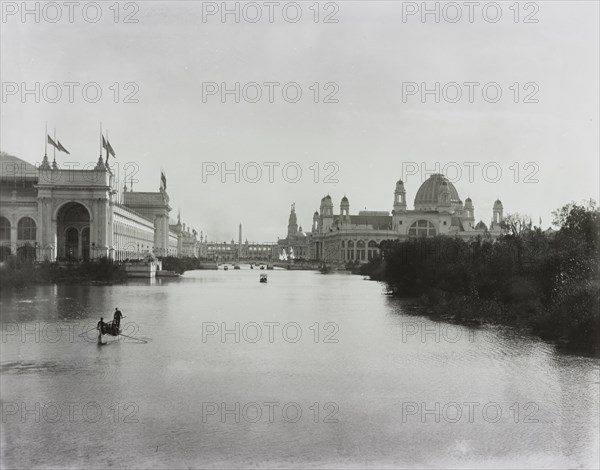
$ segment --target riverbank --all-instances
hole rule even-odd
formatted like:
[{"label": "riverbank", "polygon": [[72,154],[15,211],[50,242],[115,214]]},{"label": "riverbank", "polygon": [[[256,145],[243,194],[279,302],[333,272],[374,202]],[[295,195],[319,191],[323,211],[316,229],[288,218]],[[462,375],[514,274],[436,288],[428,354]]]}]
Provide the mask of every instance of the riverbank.
[{"label": "riverbank", "polygon": [[182,258],[172,257],[162,257],[162,269],[166,271],[172,271],[179,274],[182,274],[187,271],[209,269],[218,269],[216,263],[212,263],[191,257]]},{"label": "riverbank", "polygon": [[582,288],[570,295],[568,301],[555,305],[546,305],[538,299],[527,299],[511,302],[503,302],[497,298],[489,299],[479,297],[477,291],[470,294],[449,292],[436,288],[427,289],[421,296],[403,295],[394,291],[384,279],[373,276],[363,269],[360,274],[369,275],[371,279],[384,282],[390,295],[399,298],[411,298],[424,309],[419,311],[419,315],[425,315],[434,320],[443,321],[470,326],[501,325],[515,328],[518,332],[533,335],[552,343],[565,352],[569,352],[600,357],[598,301],[599,293],[597,287]]},{"label": "riverbank", "polygon": [[510,326],[552,342],[563,349],[581,352],[585,354],[600,355],[600,274],[598,264],[598,239],[600,219],[595,205],[585,207],[571,204],[556,212],[560,231],[548,233],[526,226],[516,231],[514,223],[509,233],[495,241],[480,239],[470,242],[448,237],[414,240],[406,242],[390,241],[381,243],[382,258],[376,259],[354,271],[385,283],[390,294],[402,298],[418,298],[420,304],[426,307],[432,317],[465,324],[498,324]]},{"label": "riverbank", "polygon": [[62,264],[49,262],[36,264],[32,263],[18,263],[16,259],[11,258],[0,264],[0,290],[15,288],[21,288],[32,285],[61,284],[83,283],[88,282],[112,283],[123,282],[127,277],[125,269],[121,266],[106,258],[93,262],[88,262],[73,264]]}]

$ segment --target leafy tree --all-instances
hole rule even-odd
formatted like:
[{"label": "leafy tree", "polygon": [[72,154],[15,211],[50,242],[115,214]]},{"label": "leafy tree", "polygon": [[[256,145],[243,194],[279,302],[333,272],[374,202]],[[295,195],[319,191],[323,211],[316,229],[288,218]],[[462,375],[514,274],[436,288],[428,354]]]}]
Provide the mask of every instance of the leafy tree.
[{"label": "leafy tree", "polygon": [[517,214],[508,215],[503,223],[507,233],[495,241],[480,237],[470,241],[443,236],[405,241],[389,240],[380,243],[381,258],[361,267],[360,274],[370,274],[372,278],[385,281],[390,292],[401,297],[417,297],[430,306],[433,313],[463,321],[489,321],[518,326],[541,336],[569,346],[599,351],[600,323],[600,280],[599,263],[600,211],[593,200],[582,204],[570,203],[554,212],[555,222],[560,228],[559,232],[547,233],[533,227],[529,217]]}]

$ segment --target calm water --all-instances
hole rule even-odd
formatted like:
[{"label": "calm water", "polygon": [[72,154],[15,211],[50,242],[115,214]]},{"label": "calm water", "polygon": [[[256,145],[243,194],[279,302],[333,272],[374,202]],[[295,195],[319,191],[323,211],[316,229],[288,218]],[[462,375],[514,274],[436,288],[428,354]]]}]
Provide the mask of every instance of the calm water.
[{"label": "calm water", "polygon": [[[433,322],[412,312],[410,305],[385,296],[380,285],[357,276],[270,270],[268,285],[258,283],[259,270],[189,272],[180,279],[132,282],[126,285],[40,287],[1,296],[2,324],[2,465],[6,468],[50,467],[95,468],[301,467],[520,468],[593,468],[598,466],[599,418],[599,360],[559,354],[551,345],[501,329],[474,329]],[[99,347],[94,332],[79,337],[102,316],[110,318],[116,305],[123,311],[125,333],[149,341],[144,343],[124,339]],[[222,337],[223,327],[231,331]]]}]

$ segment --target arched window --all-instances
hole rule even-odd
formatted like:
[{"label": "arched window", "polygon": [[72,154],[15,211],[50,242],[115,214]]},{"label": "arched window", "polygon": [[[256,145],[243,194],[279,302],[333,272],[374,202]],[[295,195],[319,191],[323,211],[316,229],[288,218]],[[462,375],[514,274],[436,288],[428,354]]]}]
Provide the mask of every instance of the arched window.
[{"label": "arched window", "polygon": [[350,241],[347,241],[347,249],[346,253],[347,253],[346,259],[349,260],[354,260],[354,243],[352,240],[348,240]]},{"label": "arched window", "polygon": [[418,220],[411,225],[409,229],[409,237],[413,238],[426,237],[432,237],[436,235],[436,230],[434,225],[430,221],[424,220]]},{"label": "arched window", "polygon": [[36,223],[32,218],[28,217],[24,217],[18,222],[17,229],[17,236],[18,240],[36,240]]},{"label": "arched window", "polygon": [[356,246],[356,250],[357,254],[356,259],[362,261],[366,259],[366,253],[365,249],[366,245],[364,241],[362,240],[358,240]]},{"label": "arched window", "polygon": [[368,260],[372,259],[377,255],[379,251],[377,242],[376,242],[372,240],[368,242],[368,252],[367,250],[368,256]]},{"label": "arched window", "polygon": [[10,222],[7,218],[3,217],[0,217],[0,240],[10,240],[11,236],[10,231],[11,233],[11,229]]}]

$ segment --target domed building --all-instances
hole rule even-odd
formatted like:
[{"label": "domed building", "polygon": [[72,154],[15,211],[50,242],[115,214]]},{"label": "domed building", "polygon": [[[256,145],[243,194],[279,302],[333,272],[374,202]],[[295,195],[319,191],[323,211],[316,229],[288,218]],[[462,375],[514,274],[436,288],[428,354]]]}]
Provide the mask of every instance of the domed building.
[{"label": "domed building", "polygon": [[[339,214],[334,214],[332,198],[328,195],[322,198],[319,211],[314,213],[312,230],[309,236],[310,244],[309,258],[314,259],[335,262],[359,261],[366,262],[378,254],[378,246],[381,241],[393,239],[399,240],[440,235],[452,236],[467,239],[482,236],[495,238],[502,233],[503,209],[502,204],[498,199],[493,206],[493,218],[488,229],[484,222],[475,223],[475,211],[472,199],[467,197],[464,204],[455,186],[443,174],[432,174],[418,189],[415,196],[413,210],[407,209],[406,192],[403,180],[397,181],[394,192],[393,211],[359,211],[357,215],[350,214],[350,200],[345,196],[341,199]],[[288,229],[288,239],[293,239],[293,224]],[[295,211],[292,207],[293,216],[295,224]]]},{"label": "domed building", "polygon": [[446,209],[449,205],[451,209],[455,210],[462,206],[462,202],[454,185],[450,182],[441,174],[434,174],[420,186],[416,194],[414,202],[414,209],[420,211],[426,211],[437,210],[439,206]]}]

